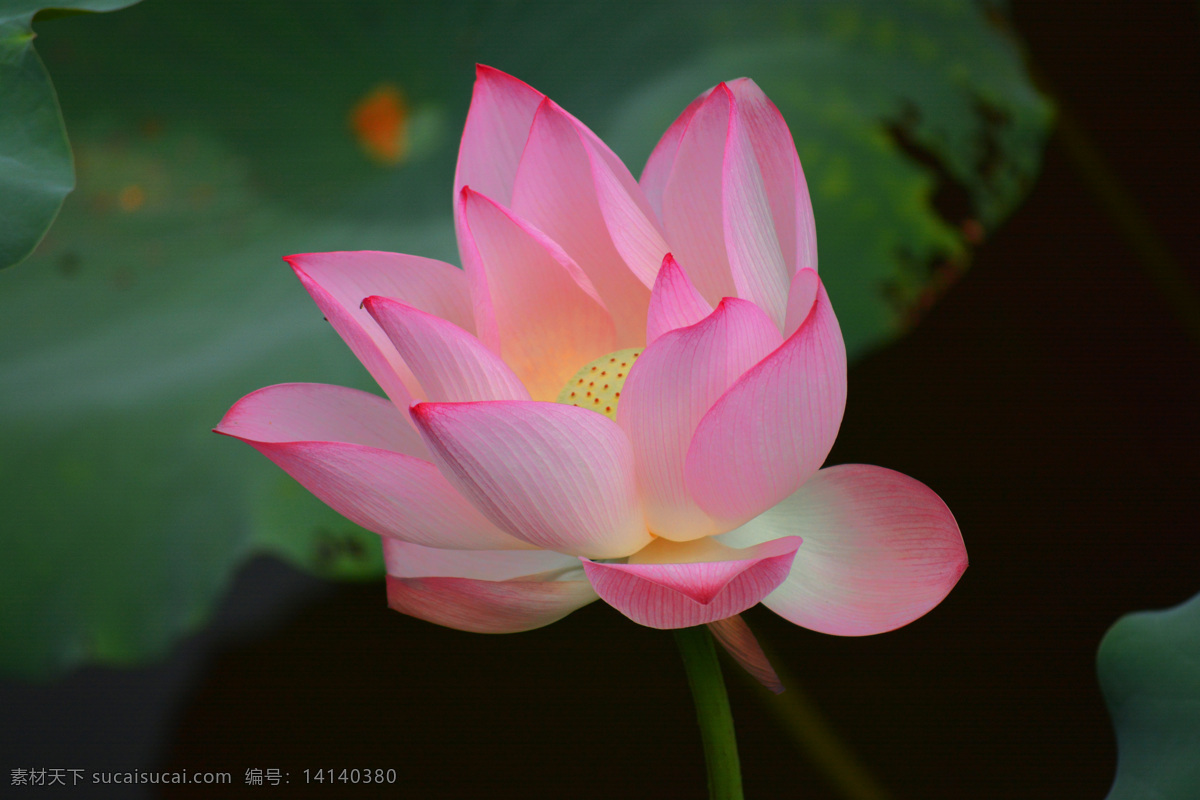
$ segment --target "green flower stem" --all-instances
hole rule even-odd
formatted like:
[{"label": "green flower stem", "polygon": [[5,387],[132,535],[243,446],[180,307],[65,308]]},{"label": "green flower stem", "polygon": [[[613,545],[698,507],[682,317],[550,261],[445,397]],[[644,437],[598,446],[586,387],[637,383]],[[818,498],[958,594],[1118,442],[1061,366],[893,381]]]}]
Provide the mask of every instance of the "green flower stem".
[{"label": "green flower stem", "polygon": [[727,694],[712,636],[705,626],[676,629],[675,636],[682,657],[695,704],[705,755],[710,800],[742,800],[743,795],[735,732]]}]

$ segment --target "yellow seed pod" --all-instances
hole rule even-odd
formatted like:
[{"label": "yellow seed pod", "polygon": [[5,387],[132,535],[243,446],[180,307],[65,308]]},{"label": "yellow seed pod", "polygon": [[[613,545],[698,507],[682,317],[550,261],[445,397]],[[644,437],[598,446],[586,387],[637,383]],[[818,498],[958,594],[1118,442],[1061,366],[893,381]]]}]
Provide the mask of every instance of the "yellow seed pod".
[{"label": "yellow seed pod", "polygon": [[615,421],[617,405],[629,370],[644,348],[630,348],[613,352],[588,363],[573,376],[556,398],[556,402],[594,410]]}]

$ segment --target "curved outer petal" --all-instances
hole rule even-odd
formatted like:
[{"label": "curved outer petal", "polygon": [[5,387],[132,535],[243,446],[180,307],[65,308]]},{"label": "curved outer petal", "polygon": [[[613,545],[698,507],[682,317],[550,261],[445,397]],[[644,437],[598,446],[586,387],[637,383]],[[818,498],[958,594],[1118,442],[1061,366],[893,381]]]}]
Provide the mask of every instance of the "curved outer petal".
[{"label": "curved outer petal", "polygon": [[547,551],[456,551],[427,548],[385,538],[384,553],[388,571],[388,602],[394,610],[441,625],[471,632],[502,633],[528,630],[547,625],[598,598],[584,576],[576,558]]},{"label": "curved outer petal", "polygon": [[516,78],[487,66],[477,64],[473,95],[460,145],[455,177],[453,214],[460,259],[468,278],[476,325],[475,331],[482,342],[496,353],[501,352],[500,337],[485,275],[464,216],[463,189],[472,186],[504,207],[510,204],[518,165],[527,140],[533,116],[544,95]]},{"label": "curved outer petal", "polygon": [[528,400],[530,395],[518,378],[500,358],[467,332],[447,321],[390,298],[371,296],[364,301],[365,308],[378,323],[413,372],[428,399],[434,401],[509,400]]},{"label": "curved outer petal", "polygon": [[737,296],[724,239],[722,178],[726,144],[732,112],[732,97],[723,84],[712,91],[692,115],[683,132],[662,199],[662,223],[673,253],[704,298],[713,306],[725,296]]},{"label": "curved outer petal", "polygon": [[413,455],[428,451],[408,421],[408,415],[386,399],[360,390],[334,385],[310,383],[289,383],[265,387],[243,397],[226,413],[215,429],[219,433],[248,441],[265,442],[326,441],[351,443]]},{"label": "curved outer petal", "polygon": [[427,547],[390,538],[382,540],[387,573],[397,578],[452,577],[491,581],[501,581],[537,575],[556,575],[561,578],[585,580],[578,557],[540,549],[514,550],[455,550]]},{"label": "curved outer petal", "polygon": [[278,465],[321,500],[352,521],[376,533],[434,547],[474,549],[526,549],[529,545],[500,531],[488,521],[450,485],[433,464],[410,455],[380,448],[397,443],[392,433],[404,424],[400,413],[385,399],[352,389],[314,384],[287,384],[264,388],[241,399],[214,430],[249,443]]},{"label": "curved outer petal", "polygon": [[622,161],[591,131],[580,125],[582,139],[591,159],[596,186],[598,201],[614,245],[632,272],[647,286],[652,285],[663,256],[669,249],[656,212],[652,209],[639,184],[635,181]]},{"label": "curved outer petal", "polygon": [[712,313],[713,307],[707,303],[675,260],[672,254],[668,253],[664,257],[652,290],[648,312],[646,345],[651,344],[664,334],[672,330],[693,325]]},{"label": "curved outer petal", "polygon": [[454,193],[456,200],[463,186],[471,186],[505,206],[510,206],[514,182],[535,112],[545,96],[515,77],[485,65],[477,65],[475,84],[457,160]]},{"label": "curved outer petal", "polygon": [[487,198],[465,187],[460,198],[463,222],[459,246],[470,255],[465,262],[477,311],[495,321],[494,333],[480,332],[482,342],[502,356],[534,397],[540,400],[556,398],[565,383],[582,365],[615,349],[615,332],[612,320],[584,272],[547,236]]},{"label": "curved outer petal", "polygon": [[408,368],[385,335],[361,306],[363,300],[370,295],[393,297],[424,311],[446,319],[472,333],[475,329],[466,277],[462,271],[446,263],[416,256],[372,251],[299,254],[285,258],[322,312],[379,384],[399,408],[406,409],[420,394],[420,389]]},{"label": "curved outer petal", "polygon": [[583,560],[584,568],[588,578],[601,598],[637,623],[659,629],[681,628],[714,622],[737,614],[756,604],[783,581],[801,542],[798,537],[786,537],[734,552],[742,557],[735,560],[677,563],[606,563]]},{"label": "curved outer petal", "polygon": [[805,541],[786,580],[763,603],[790,621],[813,630],[836,635],[868,635],[896,629],[924,615],[948,594],[967,567],[967,556],[959,528],[947,507],[934,492],[916,480],[893,471],[867,465],[842,465],[821,470],[792,496],[746,525],[719,537],[724,542],[740,547],[786,534],[802,534]]},{"label": "curved outer petal", "polygon": [[780,347],[748,371],[715,403],[698,425],[685,462],[686,487],[703,510],[732,527],[748,520],[779,503],[815,473],[829,453],[839,429],[846,401],[846,355],[842,336],[823,284],[807,320]]},{"label": "curved outer petal", "polygon": [[710,303],[731,294],[756,302],[782,327],[789,279],[800,268],[816,269],[816,237],[809,193],[790,132],[778,110],[751,80],[739,79],[716,87],[695,100],[666,132],[648,161],[640,182],[651,206],[661,217],[674,252]]},{"label": "curved outer petal", "polygon": [[553,403],[529,402],[483,402],[479,403],[426,403],[413,406],[412,416],[445,475],[494,523],[514,536],[542,548],[600,558],[624,557],[644,546],[651,538],[646,530],[636,492],[632,449],[622,430],[608,418],[586,409]]},{"label": "curved outer petal", "polygon": [[[736,97],[730,104],[729,119],[722,170],[722,217],[724,236],[731,274],[739,296],[753,302],[769,314],[779,328],[783,330],[789,283],[793,271],[785,263],[778,239],[762,172],[750,138],[745,111]],[[787,146],[791,146],[790,134],[786,139]]]},{"label": "curved outer petal", "polygon": [[808,317],[816,301],[821,284],[819,277],[814,269],[800,269],[793,277],[789,291],[784,330],[784,337],[790,337]]},{"label": "curved outer petal", "polygon": [[666,131],[650,155],[641,175],[639,182],[650,206],[658,217],[662,220],[663,212],[663,198],[665,189],[676,160],[681,142],[694,114],[705,102],[714,89],[710,89],[692,101]]},{"label": "curved outer petal", "polygon": [[708,623],[708,627],[713,636],[744,669],[764,686],[774,693],[779,694],[784,688],[777,674],[771,665],[752,631],[739,614],[716,622]]},{"label": "curved outer petal", "polygon": [[633,445],[639,490],[644,503],[647,524],[652,533],[672,540],[685,541],[729,530],[701,511],[684,486],[684,463],[697,424],[717,399],[745,372],[781,344],[780,331],[759,307],[744,300],[726,297],[709,316],[694,325],[668,332],[647,348],[630,370],[617,411],[617,418]]},{"label": "curved outer petal", "polygon": [[[614,245],[599,201],[596,172],[609,170],[607,163],[593,159],[575,120],[547,99],[538,107],[514,185],[511,210],[554,240],[587,275],[615,321],[617,349],[640,346],[645,342],[646,313],[650,294],[648,285],[632,272]],[[624,199],[624,208],[613,211],[626,219],[640,213],[637,204],[617,191],[606,194],[606,202],[613,205]],[[666,248],[660,237],[659,259]],[[643,226],[653,228],[652,223],[643,222]]]},{"label": "curved outer petal", "polygon": [[809,192],[792,137],[786,122],[776,107],[752,80],[743,77],[727,84],[734,96],[739,115],[759,165],[778,241],[789,276],[802,269],[817,269],[817,252],[815,226]]},{"label": "curved outer petal", "polygon": [[448,577],[401,578],[387,577],[388,604],[393,610],[443,626],[474,633],[510,633],[531,630],[550,624],[598,598],[586,580],[564,581],[542,580],[535,577],[502,581],[487,581]]}]

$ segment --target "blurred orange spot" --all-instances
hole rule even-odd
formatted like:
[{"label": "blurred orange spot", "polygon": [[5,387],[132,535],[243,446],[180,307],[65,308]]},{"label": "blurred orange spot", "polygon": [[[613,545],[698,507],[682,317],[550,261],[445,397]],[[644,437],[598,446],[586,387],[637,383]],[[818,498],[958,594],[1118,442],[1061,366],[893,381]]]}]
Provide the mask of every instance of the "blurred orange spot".
[{"label": "blurred orange spot", "polygon": [[151,117],[143,120],[140,126],[142,134],[148,138],[156,138],[163,133],[164,126],[161,120],[156,118]]},{"label": "blurred orange spot", "polygon": [[407,148],[407,131],[408,109],[402,93],[394,84],[384,83],[375,88],[356,104],[350,114],[350,124],[356,138],[363,149],[373,160],[385,164],[397,164],[404,158]]},{"label": "blurred orange spot", "polygon": [[119,207],[124,211],[129,212],[135,211],[145,203],[145,192],[139,185],[133,184],[124,187],[120,192],[118,198]]},{"label": "blurred orange spot", "polygon": [[972,245],[979,245],[983,240],[985,235],[985,231],[983,226],[977,219],[969,218],[962,222],[961,229],[965,240]]}]

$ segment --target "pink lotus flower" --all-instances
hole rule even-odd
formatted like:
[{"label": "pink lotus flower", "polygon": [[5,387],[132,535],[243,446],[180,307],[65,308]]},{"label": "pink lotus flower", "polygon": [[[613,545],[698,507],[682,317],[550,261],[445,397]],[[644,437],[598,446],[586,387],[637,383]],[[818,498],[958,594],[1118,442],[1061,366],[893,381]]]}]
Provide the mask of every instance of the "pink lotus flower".
[{"label": "pink lotus flower", "polygon": [[794,623],[829,634],[862,635],[888,631],[918,618],[943,599],[967,566],[963,541],[950,511],[932,491],[913,479],[876,466],[846,465],[820,469],[838,432],[846,397],[846,355],[838,323],[817,271],[815,229],[805,180],[786,122],[761,90],[747,78],[719,85],[693,102],[663,136],[638,182],[590,129],[531,87],[492,68],[480,66],[457,164],[454,211],[463,269],[416,256],[371,252],[305,254],[286,259],[319,307],[391,399],[327,384],[290,384],[267,387],[240,399],[215,430],[250,443],[334,509],[383,537],[390,606],[403,613],[469,632],[513,632],[547,625],[599,597],[639,624],[661,629],[710,624],[736,640],[739,613],[760,602]]}]

